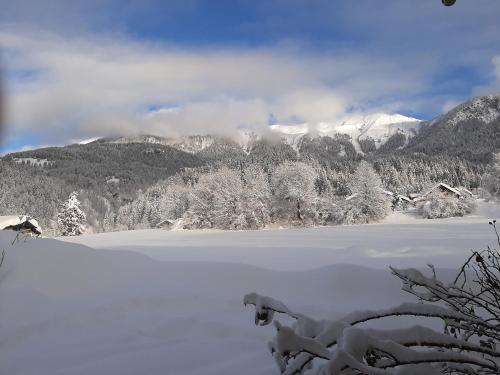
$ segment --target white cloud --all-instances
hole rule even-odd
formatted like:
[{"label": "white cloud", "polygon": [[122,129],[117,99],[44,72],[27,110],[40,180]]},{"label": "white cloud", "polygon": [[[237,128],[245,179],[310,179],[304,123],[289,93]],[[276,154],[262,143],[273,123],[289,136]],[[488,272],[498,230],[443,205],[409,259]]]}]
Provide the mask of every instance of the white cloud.
[{"label": "white cloud", "polygon": [[[0,33],[0,42],[5,48],[5,59],[8,65],[7,106],[7,122],[15,127],[15,131],[26,130],[44,133],[51,142],[59,142],[70,139],[140,132],[157,134],[214,133],[228,132],[237,127],[265,128],[271,114],[281,122],[301,121],[314,123],[334,120],[343,116],[348,109],[354,107],[374,109],[370,102],[386,98],[385,107],[396,110],[407,104],[397,96],[403,94],[408,97],[426,88],[427,70],[409,71],[401,62],[345,55],[339,57],[317,54],[304,54],[298,49],[277,48],[271,49],[203,49],[194,51],[165,45],[143,44],[120,37],[102,37],[68,38],[48,33],[35,33],[6,30]],[[158,111],[147,117],[148,108],[152,105],[176,110]]]},{"label": "white cloud", "polygon": [[493,58],[494,69],[497,82],[498,83],[500,83],[500,55]]},{"label": "white cloud", "polygon": [[445,102],[442,109],[442,113],[446,113],[460,104],[460,101],[456,100],[449,100]]},{"label": "white cloud", "polygon": [[490,76],[490,80],[487,84],[481,85],[474,87],[472,91],[474,96],[491,94],[492,93],[496,93],[496,94],[500,93],[500,55],[492,57],[489,71],[491,72]]}]

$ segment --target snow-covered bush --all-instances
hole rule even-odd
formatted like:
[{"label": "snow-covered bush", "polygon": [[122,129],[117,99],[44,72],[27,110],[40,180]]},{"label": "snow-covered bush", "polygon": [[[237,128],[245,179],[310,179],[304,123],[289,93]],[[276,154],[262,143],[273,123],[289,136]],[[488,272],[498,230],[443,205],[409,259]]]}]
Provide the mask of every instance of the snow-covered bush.
[{"label": "snow-covered bush", "polygon": [[383,185],[380,177],[369,163],[362,161],[357,168],[349,184],[352,195],[347,201],[345,207],[345,213],[343,222],[347,224],[360,223],[368,223],[374,221],[378,221],[384,218],[390,213],[391,199],[384,191]]},{"label": "snow-covered bush", "polygon": [[346,211],[345,199],[342,197],[330,196],[325,197],[320,197],[317,201],[316,209],[317,215],[317,223],[323,225],[337,225],[345,223],[345,215]]},{"label": "snow-covered bush", "polygon": [[273,173],[271,186],[275,197],[274,209],[276,216],[288,223],[297,223],[304,224],[315,219],[316,215],[315,207],[318,197],[315,186],[318,175],[315,169],[310,165],[300,162],[290,162],[279,165]]},{"label": "snow-covered bush", "polygon": [[473,199],[466,198],[446,197],[442,197],[435,195],[428,200],[422,207],[422,217],[431,219],[463,216],[472,212],[476,205]]},{"label": "snow-covered bush", "polygon": [[260,166],[256,165],[251,165],[244,169],[242,177],[244,184],[244,192],[243,201],[246,219],[248,228],[255,229],[265,227],[271,220],[271,190],[268,176]]},{"label": "snow-covered bush", "polygon": [[189,209],[184,216],[184,222],[187,227],[202,228],[241,229],[254,229],[262,227],[269,222],[269,188],[266,177],[263,171],[250,167],[241,172],[224,167],[219,170],[202,175],[190,195]]},{"label": "snow-covered bush", "polygon": [[80,208],[80,203],[78,199],[78,195],[76,192],[72,192],[69,197],[67,201],[63,203],[61,210],[57,215],[58,222],[58,226],[60,231],[63,236],[73,236],[80,235],[84,232],[85,226],[86,215]]},{"label": "snow-covered bush", "polygon": [[[328,321],[316,319],[292,310],[283,303],[272,298],[252,293],[245,295],[243,303],[255,306],[255,325],[265,326],[273,323],[277,333],[268,346],[271,353],[282,374],[290,375],[307,373],[313,375],[361,374],[376,375],[431,375],[435,374],[474,375],[492,375],[500,373],[500,253],[495,249],[489,248],[481,252],[474,252],[461,268],[455,280],[447,285],[438,279],[433,266],[429,264],[432,274],[428,276],[415,269],[401,269],[391,268],[392,273],[402,281],[402,289],[418,298],[420,303],[405,303],[395,307],[381,310],[352,312],[340,319]],[[443,331],[437,331],[426,326],[416,325],[406,328],[387,330],[368,328],[365,323],[376,320],[396,318],[402,316],[417,317],[434,322],[439,319],[443,324]],[[295,320],[292,326],[283,325],[276,317],[279,313]],[[498,233],[494,221],[492,224],[498,239]]]}]

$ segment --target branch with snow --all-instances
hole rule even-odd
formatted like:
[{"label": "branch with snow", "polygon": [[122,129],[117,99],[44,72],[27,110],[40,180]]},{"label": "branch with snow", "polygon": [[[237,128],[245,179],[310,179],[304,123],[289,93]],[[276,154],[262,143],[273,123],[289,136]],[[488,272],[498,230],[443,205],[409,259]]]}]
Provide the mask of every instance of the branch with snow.
[{"label": "branch with snow", "polygon": [[[263,326],[273,323],[277,333],[268,346],[282,374],[301,374],[312,368],[312,374],[322,375],[345,374],[365,374],[369,375],[444,374],[492,375],[500,373],[500,255],[498,251],[489,248],[481,252],[475,252],[464,264],[454,282],[448,285],[438,279],[434,268],[431,264],[432,276],[426,276],[420,270],[391,268],[392,273],[402,281],[402,289],[414,295],[419,299],[420,303],[406,303],[389,309],[377,310],[355,311],[338,320],[330,321],[321,321],[293,311],[282,302],[272,298],[252,293],[245,296],[244,303],[255,306],[255,324]],[[442,320],[444,328],[441,333],[427,327],[417,326],[395,330],[378,330],[366,328],[363,323],[381,319],[389,319],[402,316],[409,316]],[[275,320],[278,313],[295,319],[294,325],[286,326]],[[500,244],[495,222],[491,222]]]}]

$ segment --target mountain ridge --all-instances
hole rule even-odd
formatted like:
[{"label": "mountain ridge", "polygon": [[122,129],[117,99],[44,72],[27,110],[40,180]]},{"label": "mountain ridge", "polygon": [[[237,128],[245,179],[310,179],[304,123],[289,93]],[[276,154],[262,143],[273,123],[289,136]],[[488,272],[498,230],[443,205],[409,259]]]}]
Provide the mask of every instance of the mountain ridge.
[{"label": "mountain ridge", "polygon": [[[352,115],[335,122],[323,122],[313,125],[305,123],[289,125],[273,124],[265,131],[259,133],[249,129],[241,129],[230,135],[222,135],[210,134],[169,137],[147,134],[140,134],[110,138],[91,139],[90,142],[80,143],[81,147],[95,143],[108,144],[131,144],[136,143],[167,146],[190,154],[211,153],[215,150],[230,149],[234,151],[238,150],[248,155],[259,142],[284,143],[300,154],[305,142],[309,148],[312,140],[316,139],[318,144],[326,137],[345,143],[348,137],[356,153],[362,156],[366,154],[401,152],[414,152],[428,154],[437,154],[445,152],[447,148],[456,154],[493,152],[500,149],[500,94],[486,96],[476,97],[457,106],[446,113],[429,121],[421,120],[399,114],[377,113]],[[24,154],[22,151],[3,156]],[[342,158],[344,150],[337,155]]]}]

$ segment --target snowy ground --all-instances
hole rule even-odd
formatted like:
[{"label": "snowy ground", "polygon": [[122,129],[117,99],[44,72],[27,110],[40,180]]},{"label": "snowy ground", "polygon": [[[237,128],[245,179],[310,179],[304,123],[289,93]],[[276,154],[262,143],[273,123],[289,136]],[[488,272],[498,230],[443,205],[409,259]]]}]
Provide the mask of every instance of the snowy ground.
[{"label": "snowy ground", "polygon": [[488,224],[489,218],[481,216],[435,220],[419,219],[405,214],[397,214],[387,218],[385,222],[380,224],[365,225],[255,231],[184,231],[142,230],[89,235],[63,238],[65,241],[82,244],[101,249],[139,252],[157,260],[168,261],[190,261],[225,262],[252,265],[267,269],[291,271],[303,271],[334,264],[351,264],[375,268],[387,269],[388,265],[399,266],[422,266],[430,262],[444,268],[456,267],[471,250],[491,244],[495,237]]},{"label": "snowy ground", "polygon": [[10,247],[11,233],[0,233],[0,246],[8,251],[0,275],[0,374],[19,375],[167,374],[208,375],[278,374],[264,344],[272,335],[271,327],[254,327],[252,309],[242,307],[242,295],[252,291],[282,299],[296,311],[303,311],[318,317],[334,317],[356,308],[378,308],[413,299],[399,291],[399,283],[387,271],[387,265],[422,266],[433,261],[438,267],[451,268],[459,264],[471,249],[493,244],[494,237],[487,223],[488,217],[482,216],[428,222],[405,216],[390,217],[385,223],[376,225],[248,232],[173,232],[149,230],[83,236],[63,241],[48,239],[30,240]]}]

